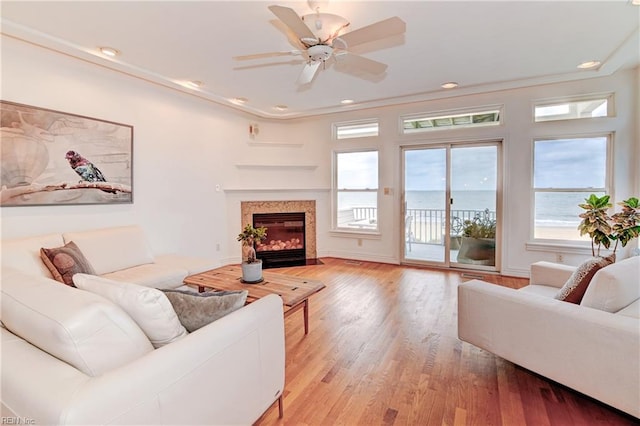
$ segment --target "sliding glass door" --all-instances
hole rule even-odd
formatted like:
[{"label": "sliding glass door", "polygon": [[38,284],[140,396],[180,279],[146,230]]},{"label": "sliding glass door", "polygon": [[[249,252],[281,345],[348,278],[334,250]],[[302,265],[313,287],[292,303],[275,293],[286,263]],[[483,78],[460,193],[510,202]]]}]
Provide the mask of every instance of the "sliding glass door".
[{"label": "sliding glass door", "polygon": [[431,148],[427,149],[404,149],[404,239],[405,243],[404,254],[405,260],[421,261],[441,263],[446,263],[444,236],[446,232],[446,219],[448,192],[447,187],[447,178],[448,148]]},{"label": "sliding glass door", "polygon": [[496,248],[498,221],[499,143],[493,142],[479,144],[451,144],[428,147],[408,147],[403,149],[403,262],[408,263],[421,263],[474,269],[497,270]]}]

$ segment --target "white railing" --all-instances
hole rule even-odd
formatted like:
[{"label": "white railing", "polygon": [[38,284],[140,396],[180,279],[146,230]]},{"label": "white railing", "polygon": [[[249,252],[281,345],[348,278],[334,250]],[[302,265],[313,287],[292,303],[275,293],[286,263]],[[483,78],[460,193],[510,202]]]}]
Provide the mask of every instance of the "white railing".
[{"label": "white railing", "polygon": [[[405,225],[406,225],[405,235],[409,237],[411,242],[438,245],[444,244],[443,238],[445,234],[445,210],[435,209],[406,209]],[[356,207],[339,212],[339,222],[337,226],[357,228],[361,228],[364,226],[358,224],[368,223],[375,225],[377,221],[377,209],[372,207]],[[460,235],[462,231],[464,221],[471,220],[476,216],[484,214],[486,210],[480,209],[478,210],[452,210],[451,215],[452,219],[451,232],[452,235]],[[489,210],[489,218],[495,220],[496,216],[495,212]]]}]

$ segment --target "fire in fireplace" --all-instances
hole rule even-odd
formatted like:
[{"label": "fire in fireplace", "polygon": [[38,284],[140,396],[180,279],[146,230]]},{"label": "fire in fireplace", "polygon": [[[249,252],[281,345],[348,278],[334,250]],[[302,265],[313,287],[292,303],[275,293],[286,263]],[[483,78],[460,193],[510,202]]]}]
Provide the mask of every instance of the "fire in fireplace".
[{"label": "fire in fireplace", "polygon": [[254,227],[264,226],[267,230],[267,238],[264,242],[257,243],[255,247],[257,258],[263,260],[263,268],[269,268],[304,265],[306,264],[305,237],[305,212],[299,213],[275,213],[253,214],[253,221]]}]

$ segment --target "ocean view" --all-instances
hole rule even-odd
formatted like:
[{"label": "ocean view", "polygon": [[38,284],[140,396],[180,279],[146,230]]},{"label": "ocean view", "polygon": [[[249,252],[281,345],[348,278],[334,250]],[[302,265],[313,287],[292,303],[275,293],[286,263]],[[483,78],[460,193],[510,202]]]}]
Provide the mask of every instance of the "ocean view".
[{"label": "ocean view", "polygon": [[[583,203],[588,194],[584,193],[577,194],[573,193],[537,193],[536,198],[536,227],[549,227],[576,228],[580,220],[579,215],[583,210],[577,205]],[[495,211],[495,193],[491,191],[452,191],[453,204],[451,210],[483,210],[487,208],[491,211]],[[444,191],[406,191],[407,209],[424,209],[443,210],[446,202]],[[341,209],[376,205],[369,201],[375,199],[375,193],[349,193],[340,198],[339,204]]]}]

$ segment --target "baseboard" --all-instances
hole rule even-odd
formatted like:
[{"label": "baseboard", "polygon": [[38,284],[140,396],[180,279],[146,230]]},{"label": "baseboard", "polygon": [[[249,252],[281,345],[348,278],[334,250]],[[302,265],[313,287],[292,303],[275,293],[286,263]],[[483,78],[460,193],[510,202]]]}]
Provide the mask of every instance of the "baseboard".
[{"label": "baseboard", "polygon": [[504,276],[508,276],[524,278],[529,278],[530,271],[527,269],[520,269],[508,268],[506,269],[502,269],[500,273],[500,274]]},{"label": "baseboard", "polygon": [[348,260],[356,260],[361,261],[382,263],[398,265],[400,264],[399,259],[394,257],[383,256],[379,256],[367,254],[363,254],[343,251],[329,251],[324,254],[327,257],[333,257]]}]

